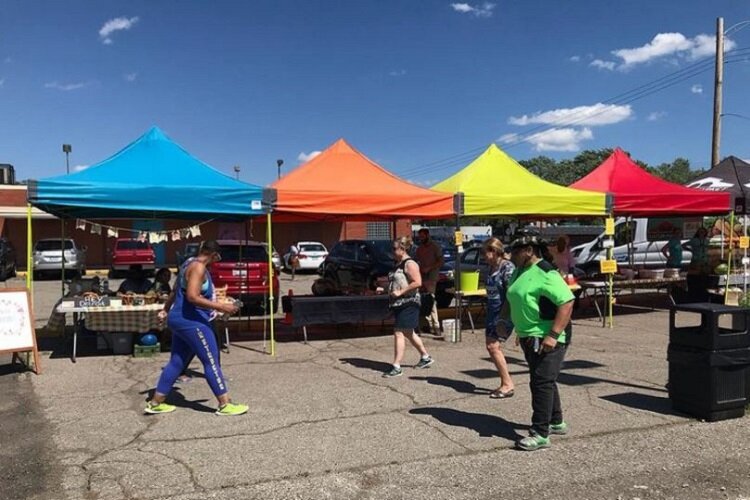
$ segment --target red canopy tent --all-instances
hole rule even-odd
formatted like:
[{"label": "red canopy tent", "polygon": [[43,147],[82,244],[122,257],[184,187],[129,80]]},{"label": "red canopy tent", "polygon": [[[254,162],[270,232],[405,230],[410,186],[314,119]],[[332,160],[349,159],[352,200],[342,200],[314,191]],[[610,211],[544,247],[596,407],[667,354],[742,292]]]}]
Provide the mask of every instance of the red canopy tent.
[{"label": "red canopy tent", "polygon": [[731,209],[730,193],[714,192],[691,188],[666,181],[649,173],[638,165],[621,149],[617,148],[602,164],[590,173],[569,187],[578,189],[610,193],[614,196],[613,215],[627,215],[638,217],[665,215],[707,215],[728,213]]},{"label": "red canopy tent", "polygon": [[441,193],[414,185],[392,174],[349,145],[345,140],[340,139],[319,155],[275,182],[272,187],[276,189],[277,199],[273,212],[273,221],[316,220],[393,220],[397,218],[451,218],[455,216],[453,194]]}]

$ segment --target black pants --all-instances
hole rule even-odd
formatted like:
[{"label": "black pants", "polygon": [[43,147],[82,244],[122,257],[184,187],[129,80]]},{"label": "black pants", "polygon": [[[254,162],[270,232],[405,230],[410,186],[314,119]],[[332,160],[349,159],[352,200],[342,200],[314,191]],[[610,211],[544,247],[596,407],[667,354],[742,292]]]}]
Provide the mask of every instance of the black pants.
[{"label": "black pants", "polygon": [[[549,427],[551,423],[556,424],[562,423],[563,417],[561,402],[557,385],[557,381],[562,365],[567,347],[565,344],[557,344],[553,350],[547,353],[534,353],[535,339],[530,337],[521,340],[521,345],[530,370],[530,389],[532,397],[532,432],[546,438],[549,434]],[[543,339],[537,339],[540,344]]]},{"label": "black pants", "polygon": [[696,303],[699,302],[708,302],[709,298],[708,290],[710,282],[710,278],[707,274],[699,273],[688,273],[687,278],[687,289],[690,302]]}]

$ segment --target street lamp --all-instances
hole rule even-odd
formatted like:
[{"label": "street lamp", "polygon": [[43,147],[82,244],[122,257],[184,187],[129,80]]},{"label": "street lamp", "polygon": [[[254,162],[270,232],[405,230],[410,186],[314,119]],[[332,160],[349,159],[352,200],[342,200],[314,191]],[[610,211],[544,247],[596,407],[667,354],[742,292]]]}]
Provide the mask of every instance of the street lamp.
[{"label": "street lamp", "polygon": [[284,160],[282,159],[277,159],[276,164],[277,162],[278,174],[278,179],[280,179],[281,175],[281,168],[284,163]]},{"label": "street lamp", "polygon": [[68,174],[70,173],[69,168],[69,155],[72,151],[72,146],[69,144],[63,144],[62,147],[62,151],[65,153],[66,157],[66,173]]},{"label": "street lamp", "polygon": [[235,165],[233,168],[234,171],[236,176],[236,179],[239,180],[239,176],[240,174],[241,168],[239,165]]}]

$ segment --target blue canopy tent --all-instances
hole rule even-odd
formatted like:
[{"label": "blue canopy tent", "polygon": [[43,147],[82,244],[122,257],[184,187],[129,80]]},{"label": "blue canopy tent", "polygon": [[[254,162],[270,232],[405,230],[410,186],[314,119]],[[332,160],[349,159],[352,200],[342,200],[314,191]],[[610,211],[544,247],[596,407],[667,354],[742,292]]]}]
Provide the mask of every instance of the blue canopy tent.
[{"label": "blue canopy tent", "polygon": [[[82,171],[28,182],[29,215],[31,205],[61,218],[104,219],[168,219],[237,221],[260,215],[266,215],[269,251],[269,269],[273,269],[271,261],[272,237],[270,215],[275,199],[275,190],[242,182],[220,172],[192,155],[165,135],[158,127],[153,127],[139,138],[109,158]],[[32,289],[31,222],[29,218],[28,225],[28,268],[27,286]],[[273,314],[271,320],[271,350],[274,354]],[[270,290],[270,301],[275,291]]]},{"label": "blue canopy tent", "polygon": [[170,139],[157,126],[111,157],[80,172],[28,182],[28,200],[33,206],[57,216],[66,218],[191,219],[210,219],[237,220],[268,213],[273,202],[273,191],[233,179],[196,158]]}]

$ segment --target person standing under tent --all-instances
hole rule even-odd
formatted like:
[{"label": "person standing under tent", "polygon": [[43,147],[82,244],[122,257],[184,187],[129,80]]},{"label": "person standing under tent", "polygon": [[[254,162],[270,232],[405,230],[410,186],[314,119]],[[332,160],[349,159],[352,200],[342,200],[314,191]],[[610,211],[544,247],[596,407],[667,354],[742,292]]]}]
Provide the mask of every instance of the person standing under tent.
[{"label": "person standing under tent", "polygon": [[517,337],[529,366],[532,404],[532,423],[529,436],[518,441],[516,445],[519,449],[530,451],[550,447],[549,434],[567,434],[568,426],[563,419],[563,414],[557,381],[572,333],[570,325],[574,297],[568,286],[554,266],[541,258],[546,243],[537,237],[526,235],[515,239],[510,245],[512,261],[516,267],[507,292],[507,304],[501,316],[512,321]]},{"label": "person standing under tent", "polygon": [[175,410],[175,406],[165,403],[166,399],[175,382],[186,367],[186,363],[192,355],[197,356],[202,362],[206,379],[219,404],[216,414],[222,416],[232,416],[244,414],[249,410],[247,405],[232,403],[218,359],[218,345],[210,324],[212,317],[216,311],[233,315],[238,309],[234,303],[223,303],[214,301],[214,287],[208,268],[213,263],[221,260],[219,245],[213,241],[202,242],[197,257],[188,260],[181,266],[174,290],[160,314],[161,319],[166,319],[173,336],[170,361],[162,372],[154,394],[143,412],[149,414],[169,413]]},{"label": "person standing under tent", "polygon": [[295,242],[290,247],[289,252],[288,263],[290,268],[291,276],[291,280],[294,280],[296,271],[299,267],[299,257],[300,251],[299,244]]},{"label": "person standing under tent", "polygon": [[492,399],[511,398],[514,394],[514,386],[503,351],[502,347],[513,332],[513,323],[500,317],[501,310],[506,302],[506,295],[509,282],[515,268],[511,262],[505,259],[504,246],[498,238],[493,237],[486,241],[483,246],[484,255],[490,269],[486,282],[487,300],[487,313],[485,331],[486,348],[497,369],[500,379],[500,386],[489,394]]},{"label": "person standing under tent", "polygon": [[678,269],[682,267],[683,249],[682,243],[680,238],[681,232],[678,228],[674,228],[671,236],[666,245],[660,250],[666,259],[666,264],[667,268]]},{"label": "person standing under tent", "polygon": [[442,248],[438,243],[431,239],[429,229],[423,228],[418,231],[419,244],[416,250],[416,260],[420,268],[423,289],[432,297],[432,306],[429,313],[426,317],[431,333],[437,336],[441,336],[441,329],[435,297],[437,282],[440,269],[444,263]]},{"label": "person standing under tent", "polygon": [[393,242],[392,249],[396,265],[389,275],[389,282],[388,291],[390,299],[389,306],[395,317],[394,328],[394,358],[392,369],[384,373],[383,377],[397,377],[403,374],[401,366],[405,349],[405,338],[406,336],[421,356],[420,360],[415,367],[422,369],[430,366],[435,362],[428,353],[419,336],[414,333],[419,324],[420,304],[419,290],[422,285],[420,270],[417,262],[410,258],[408,252],[412,245],[411,237],[401,237]]},{"label": "person standing under tent", "polygon": [[553,258],[554,262],[552,262],[558,269],[562,275],[572,274],[575,267],[575,260],[570,249],[570,238],[566,235],[562,235],[557,239]]},{"label": "person standing under tent", "polygon": [[692,238],[681,247],[691,252],[691,260],[688,268],[687,281],[687,290],[691,301],[696,302],[707,302],[708,298],[709,276],[710,272],[708,251],[709,245],[708,232],[705,227],[700,227]]}]

